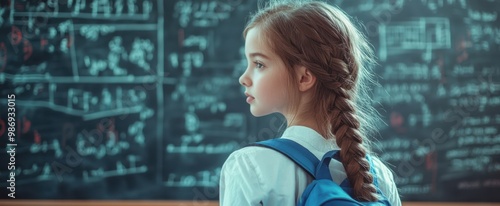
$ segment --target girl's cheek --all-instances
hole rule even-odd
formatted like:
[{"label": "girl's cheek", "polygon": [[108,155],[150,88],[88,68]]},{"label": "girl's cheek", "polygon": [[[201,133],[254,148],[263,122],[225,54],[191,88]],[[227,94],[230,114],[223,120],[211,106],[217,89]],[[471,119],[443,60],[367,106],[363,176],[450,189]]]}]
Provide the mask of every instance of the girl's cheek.
[{"label": "girl's cheek", "polygon": [[260,83],[261,76],[258,74],[253,73],[252,76],[252,82],[256,85],[254,86],[258,86],[259,81]]}]

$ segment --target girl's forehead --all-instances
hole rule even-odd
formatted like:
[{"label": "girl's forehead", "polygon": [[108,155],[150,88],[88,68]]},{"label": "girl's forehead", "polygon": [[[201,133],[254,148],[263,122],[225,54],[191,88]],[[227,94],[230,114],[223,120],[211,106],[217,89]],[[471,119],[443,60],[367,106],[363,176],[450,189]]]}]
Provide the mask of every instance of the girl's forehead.
[{"label": "girl's forehead", "polygon": [[271,49],[267,42],[265,35],[263,33],[260,28],[256,27],[255,27],[248,30],[245,41],[245,54],[249,56],[253,56],[251,55],[256,53],[261,54],[268,57],[274,56],[274,54]]}]

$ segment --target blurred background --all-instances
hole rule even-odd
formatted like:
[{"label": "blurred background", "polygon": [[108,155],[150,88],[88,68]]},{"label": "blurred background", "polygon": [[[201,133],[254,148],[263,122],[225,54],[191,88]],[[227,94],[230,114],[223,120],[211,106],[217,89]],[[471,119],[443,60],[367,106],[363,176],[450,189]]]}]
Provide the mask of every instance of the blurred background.
[{"label": "blurred background", "polygon": [[[0,13],[0,155],[1,199],[9,199],[10,172],[15,172],[15,197],[19,199],[170,200],[213,201],[218,199],[218,184],[221,166],[231,152],[251,142],[278,137],[285,128],[284,119],[276,115],[258,118],[251,115],[238,79],[246,67],[242,32],[249,15],[257,9],[257,0],[51,0],[6,0],[1,2]],[[498,17],[500,1],[476,0],[339,0],[327,2],[338,6],[355,19],[374,47],[378,63],[374,70],[379,87],[373,87],[372,94],[382,118],[378,134],[374,135],[375,150],[394,172],[396,182],[404,202],[500,202],[500,62],[500,21]],[[9,108],[15,108],[15,122],[8,118]],[[15,158],[6,152],[15,148]]]}]

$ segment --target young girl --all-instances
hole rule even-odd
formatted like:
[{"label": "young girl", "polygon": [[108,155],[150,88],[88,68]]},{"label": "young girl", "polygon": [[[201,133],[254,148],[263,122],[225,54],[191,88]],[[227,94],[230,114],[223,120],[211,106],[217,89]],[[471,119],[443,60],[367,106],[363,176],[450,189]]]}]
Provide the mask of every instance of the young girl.
[{"label": "young girl", "polygon": [[[374,112],[370,107],[366,84],[369,79],[368,65],[373,64],[372,51],[366,39],[355,27],[341,10],[322,2],[299,3],[292,1],[270,5],[255,14],[246,27],[243,33],[245,40],[245,53],[249,64],[239,81],[246,89],[247,102],[253,115],[257,117],[277,112],[286,118],[288,125],[281,138],[291,139],[306,148],[319,159],[329,150],[340,149],[341,163],[332,159],[329,166],[333,180],[339,184],[347,177],[353,189],[354,198],[360,201],[376,201],[377,197],[366,154],[370,154],[366,136],[372,122],[365,116]],[[295,205],[306,186],[312,181],[312,177],[285,156],[274,150],[262,147],[245,147],[234,152],[229,156],[222,168],[220,184],[220,204],[229,206],[258,205]],[[393,206],[402,205],[390,170],[375,157],[374,164],[380,190]]]}]

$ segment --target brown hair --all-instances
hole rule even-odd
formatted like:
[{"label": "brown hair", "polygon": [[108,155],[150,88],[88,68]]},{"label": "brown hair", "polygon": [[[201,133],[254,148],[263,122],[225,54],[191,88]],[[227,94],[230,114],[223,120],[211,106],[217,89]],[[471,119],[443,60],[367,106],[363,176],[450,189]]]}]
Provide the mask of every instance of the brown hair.
[{"label": "brown hair", "polygon": [[[297,78],[293,70],[297,66],[305,66],[316,78],[313,100],[305,112],[313,115],[321,127],[319,132],[327,138],[334,137],[337,144],[341,148],[340,156],[353,190],[354,198],[363,201],[377,201],[377,197],[372,175],[369,171],[370,166],[365,156],[370,151],[369,142],[366,138],[369,130],[374,130],[373,118],[366,118],[366,115],[376,116],[369,97],[367,83],[372,83],[369,68],[374,62],[372,49],[363,34],[355,27],[346,14],[337,8],[322,2],[301,2],[291,1],[268,4],[265,8],[260,9],[249,21],[243,33],[244,38],[250,29],[258,27],[263,31],[263,35],[271,49],[282,59],[289,72],[290,88],[295,88],[293,84]],[[289,93],[297,101],[297,91]],[[298,103],[292,102],[297,116],[297,107]],[[362,114],[363,118],[359,118]]]}]

